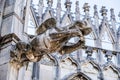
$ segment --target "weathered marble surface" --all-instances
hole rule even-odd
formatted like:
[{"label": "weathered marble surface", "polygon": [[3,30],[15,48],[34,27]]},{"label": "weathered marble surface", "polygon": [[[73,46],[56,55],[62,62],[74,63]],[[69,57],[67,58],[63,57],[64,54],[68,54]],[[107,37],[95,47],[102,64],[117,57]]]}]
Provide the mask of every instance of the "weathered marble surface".
[{"label": "weathered marble surface", "polygon": [[[36,11],[34,15],[37,15],[37,18],[40,24],[46,20],[52,17],[56,18],[58,27],[67,27],[64,25],[66,25],[70,24],[74,22],[74,20],[86,20],[92,27],[93,32],[90,35],[86,36],[85,43],[86,41],[86,46],[84,49],[75,52],[76,54],[73,53],[69,55],[64,55],[62,56],[58,53],[51,54],[47,56],[42,57],[41,62],[38,62],[38,66],[33,68],[34,64],[30,63],[26,66],[22,67],[18,72],[16,68],[13,68],[13,64],[12,67],[9,62],[10,58],[10,51],[12,47],[12,45],[16,44],[18,40],[17,39],[12,37],[9,39],[4,39],[2,43],[0,42],[0,80],[17,80],[17,78],[19,78],[18,80],[47,80],[54,80],[52,79],[59,80],[79,80],[83,78],[85,79],[83,80],[98,80],[96,79],[104,80],[102,79],[109,80],[115,80],[120,79],[120,67],[119,69],[120,63],[120,54],[119,50],[120,46],[120,40],[119,42],[120,36],[120,27],[116,29],[114,12],[113,9],[110,13],[111,18],[110,16],[111,21],[107,20],[108,19],[107,14],[107,9],[104,7],[101,8],[101,12],[103,19],[99,19],[100,15],[99,17],[97,7],[95,4],[94,9],[94,17],[93,17],[89,15],[90,7],[87,3],[83,6],[85,15],[81,15],[81,11],[79,7],[79,2],[77,1],[75,5],[76,5],[76,10],[75,8],[76,13],[71,13],[70,9],[72,8],[70,0],[66,0],[65,4],[66,8],[66,11],[61,11],[61,0],[58,0],[57,5],[57,12],[55,8],[54,11],[52,7],[54,0],[48,0],[48,8],[44,7],[43,4],[44,0],[40,0],[39,11],[38,11],[40,16],[39,17],[37,12],[36,14]],[[3,4],[5,0],[0,0],[0,27],[2,22],[2,28],[0,28],[1,31],[2,29],[2,36],[3,36],[10,33],[14,33],[23,41],[28,42],[28,37],[23,37],[25,36],[22,31],[23,29],[23,25],[24,25],[26,30],[27,30],[28,26],[28,21],[27,19],[29,15],[33,17],[33,16],[30,12],[29,8],[31,4],[30,4],[30,0],[6,0],[7,2],[4,10]],[[112,55],[114,55],[114,57],[110,55],[105,57],[106,53],[109,52],[110,48],[115,51],[112,51]],[[92,52],[96,52],[95,53],[91,53],[91,51],[87,51],[88,46],[92,46]],[[27,10],[27,15],[23,15],[25,7],[25,6],[27,7],[26,12]],[[102,42],[104,41],[108,41],[111,45],[105,46],[108,44],[103,44],[107,42]],[[25,18],[24,18],[26,22],[24,24],[23,16],[27,17]],[[29,1],[26,6],[26,2],[24,5],[24,1]],[[40,76],[33,76],[33,74],[37,74]],[[5,10],[3,15],[2,11]],[[33,18],[31,19],[35,22]],[[1,49],[1,44],[2,44],[2,48]],[[74,18],[73,20],[73,16],[74,14]],[[104,36],[108,36],[104,38]],[[63,15],[60,14],[62,13]],[[119,16],[120,18],[120,13]],[[110,25],[108,24],[111,23]],[[1,39],[1,34],[0,37]],[[79,40],[74,40],[77,41]],[[103,65],[105,64],[106,66]]]}]

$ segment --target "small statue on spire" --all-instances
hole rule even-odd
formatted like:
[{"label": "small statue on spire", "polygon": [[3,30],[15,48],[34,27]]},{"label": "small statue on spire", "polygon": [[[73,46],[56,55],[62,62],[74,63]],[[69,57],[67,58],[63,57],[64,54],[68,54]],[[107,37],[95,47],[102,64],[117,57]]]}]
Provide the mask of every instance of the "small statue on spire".
[{"label": "small statue on spire", "polygon": [[51,9],[53,2],[53,0],[49,0],[47,1],[48,7],[50,7]]},{"label": "small statue on spire", "polygon": [[79,5],[79,1],[76,1],[76,12],[80,12]]},{"label": "small statue on spire", "polygon": [[76,8],[75,8],[76,20],[80,20],[80,10],[79,5],[79,1],[76,1]]},{"label": "small statue on spire", "polygon": [[108,11],[105,6],[102,6],[101,10],[99,11],[103,14],[101,14],[104,18],[107,14],[107,10]]},{"label": "small statue on spire", "polygon": [[112,58],[113,55],[111,51],[107,51],[105,56],[106,56],[108,62],[111,62]]},{"label": "small statue on spire", "polygon": [[113,8],[110,9],[111,15],[111,19],[115,21],[116,21],[115,17],[114,10]]},{"label": "small statue on spire", "polygon": [[65,5],[66,10],[67,8],[67,12],[70,12],[71,8],[72,1],[71,3],[70,0],[66,0]]},{"label": "small statue on spire", "polygon": [[83,7],[85,13],[86,12],[88,11],[89,12],[90,5],[89,7],[88,3],[85,3]]},{"label": "small statue on spire", "polygon": [[94,5],[94,17],[98,17],[99,18],[97,9],[97,5]]},{"label": "small statue on spire", "polygon": [[90,16],[89,18],[89,10],[90,6],[87,4],[89,3],[85,3],[83,6],[83,7],[85,14],[85,19],[89,20]]},{"label": "small statue on spire", "polygon": [[57,8],[61,8],[61,0],[57,0]]}]

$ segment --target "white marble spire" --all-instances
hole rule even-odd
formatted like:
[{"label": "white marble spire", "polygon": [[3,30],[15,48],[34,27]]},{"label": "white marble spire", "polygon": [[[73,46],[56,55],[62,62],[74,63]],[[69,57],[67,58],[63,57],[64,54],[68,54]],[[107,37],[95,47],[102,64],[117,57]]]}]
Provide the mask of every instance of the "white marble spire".
[{"label": "white marble spire", "polygon": [[51,8],[53,3],[53,0],[47,0],[48,8],[52,9]]},{"label": "white marble spire", "polygon": [[79,5],[79,1],[76,1],[76,6],[75,10],[76,20],[80,20],[80,10]]},{"label": "white marble spire", "polygon": [[89,11],[90,5],[89,7],[88,3],[85,3],[83,6],[83,7],[85,14],[85,19],[89,19]]},{"label": "white marble spire", "polygon": [[108,11],[105,6],[102,6],[101,10],[100,11],[100,12],[103,17],[103,19],[106,19],[107,17],[106,18],[107,14]]}]

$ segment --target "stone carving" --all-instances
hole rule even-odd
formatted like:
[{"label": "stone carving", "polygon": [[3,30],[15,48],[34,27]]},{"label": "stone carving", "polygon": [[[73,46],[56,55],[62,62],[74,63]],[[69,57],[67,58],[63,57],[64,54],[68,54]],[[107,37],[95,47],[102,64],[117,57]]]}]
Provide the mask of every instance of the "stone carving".
[{"label": "stone carving", "polygon": [[72,80],[88,80],[86,79],[85,78],[81,76],[82,77],[77,76],[71,79]]},{"label": "stone carving", "polygon": [[[73,23],[69,25],[64,28],[60,28],[56,27],[56,20],[54,18],[50,18],[48,19],[41,24],[36,31],[37,35],[38,36],[34,37],[30,43],[20,42],[18,42],[15,46],[14,50],[11,51],[11,57],[13,57],[11,61],[11,62],[15,62],[22,63],[21,65],[25,65],[23,64],[30,61],[35,62],[39,61],[42,57],[43,55],[52,53],[57,52],[59,52],[61,54],[68,54],[74,51],[84,47],[85,41],[84,36],[89,34],[92,30],[88,25],[88,23],[84,21],[85,22],[76,21]],[[69,41],[70,39],[74,37],[78,37],[79,39],[79,41],[77,43],[73,44],[74,43],[70,44]]]},{"label": "stone carving", "polygon": [[69,76],[71,77],[66,80],[92,80],[85,75],[81,73],[80,74]]}]

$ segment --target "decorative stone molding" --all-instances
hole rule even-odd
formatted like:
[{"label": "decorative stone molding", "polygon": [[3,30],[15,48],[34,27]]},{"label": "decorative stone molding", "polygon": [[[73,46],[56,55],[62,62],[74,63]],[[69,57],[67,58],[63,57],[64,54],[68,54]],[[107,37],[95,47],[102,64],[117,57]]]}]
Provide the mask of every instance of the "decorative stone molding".
[{"label": "decorative stone molding", "polygon": [[12,33],[1,37],[0,38],[0,47],[3,48],[1,47],[8,43],[12,41],[17,42],[21,40],[13,33]]},{"label": "decorative stone molding", "polygon": [[63,80],[92,80],[92,79],[83,73],[81,72],[77,72],[79,73],[74,73],[70,75],[66,78],[62,79]]}]

